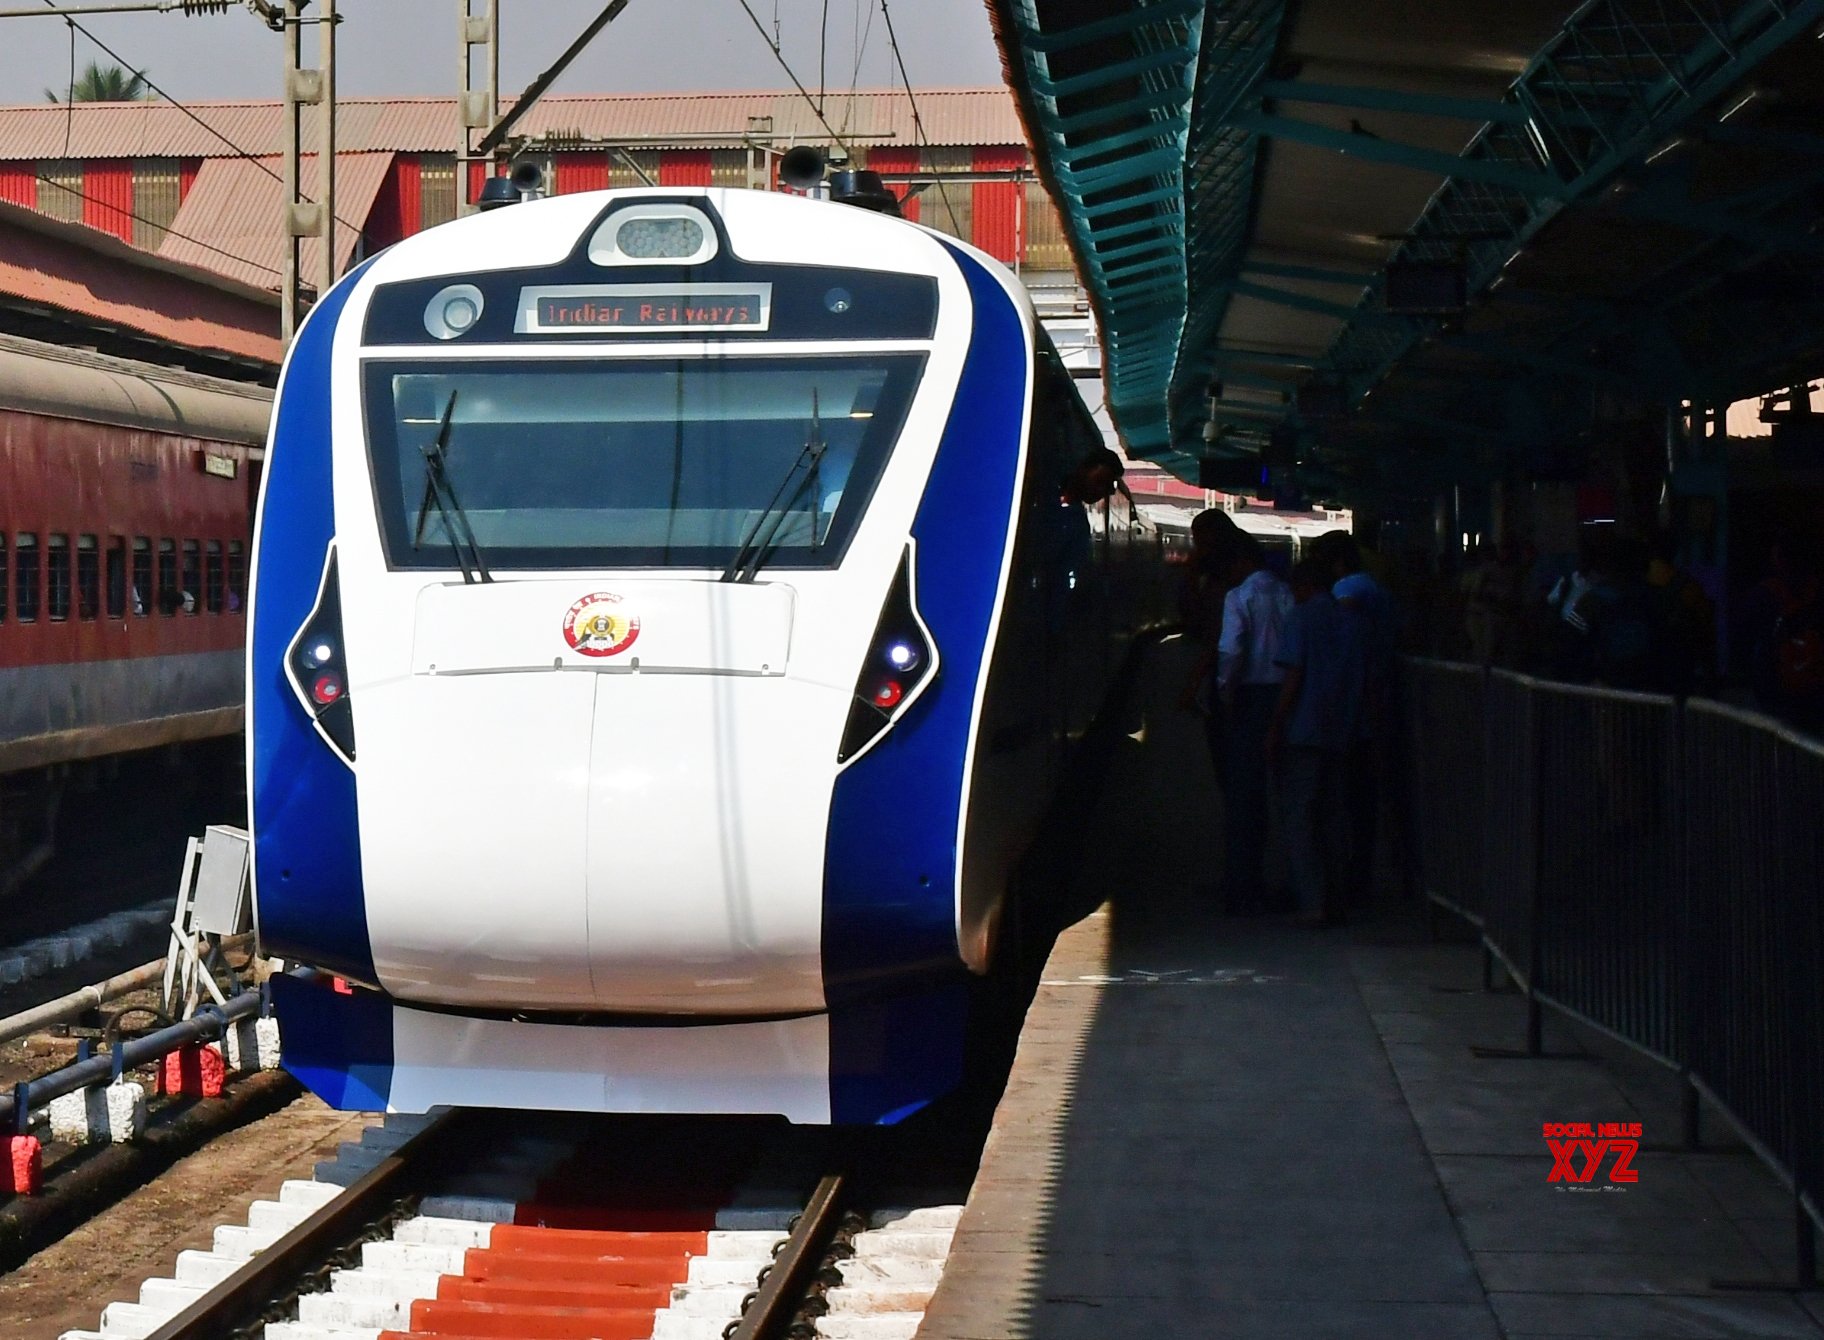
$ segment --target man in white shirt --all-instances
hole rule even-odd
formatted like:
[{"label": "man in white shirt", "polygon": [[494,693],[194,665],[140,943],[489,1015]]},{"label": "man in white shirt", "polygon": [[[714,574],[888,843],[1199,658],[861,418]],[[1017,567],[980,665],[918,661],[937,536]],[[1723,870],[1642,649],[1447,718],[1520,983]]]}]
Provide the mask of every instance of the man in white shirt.
[{"label": "man in white shirt", "polygon": [[1264,551],[1256,538],[1243,532],[1236,537],[1236,582],[1225,598],[1218,657],[1217,690],[1227,710],[1227,754],[1224,771],[1225,860],[1220,890],[1224,910],[1236,916],[1270,911],[1262,871],[1272,809],[1267,743],[1285,673],[1278,660],[1283,624],[1294,603],[1289,587],[1265,567]]}]

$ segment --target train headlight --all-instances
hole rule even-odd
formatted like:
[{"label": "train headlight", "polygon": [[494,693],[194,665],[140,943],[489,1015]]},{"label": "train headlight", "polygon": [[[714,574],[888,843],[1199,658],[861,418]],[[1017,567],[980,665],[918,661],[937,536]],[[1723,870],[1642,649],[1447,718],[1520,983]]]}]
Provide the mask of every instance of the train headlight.
[{"label": "train headlight", "polygon": [[936,677],[937,651],[916,609],[912,585],[913,556],[909,550],[900,566],[885,603],[858,680],[838,752],[838,763],[846,763],[860,755],[888,732]]},{"label": "train headlight", "polygon": [[343,654],[336,549],[331,545],[315,606],[285,652],[284,670],[296,696],[321,736],[344,760],[352,763],[355,756],[354,727],[348,689],[347,669]]},{"label": "train headlight", "polygon": [[474,327],[479,320],[485,305],[484,296],[475,285],[460,284],[446,287],[433,296],[425,309],[424,324],[428,333],[438,340],[450,340],[465,334]]},{"label": "train headlight", "polygon": [[587,255],[594,264],[605,266],[649,265],[658,262],[686,265],[699,264],[712,258],[718,250],[718,236],[705,213],[681,202],[623,205],[602,222],[590,238]]}]

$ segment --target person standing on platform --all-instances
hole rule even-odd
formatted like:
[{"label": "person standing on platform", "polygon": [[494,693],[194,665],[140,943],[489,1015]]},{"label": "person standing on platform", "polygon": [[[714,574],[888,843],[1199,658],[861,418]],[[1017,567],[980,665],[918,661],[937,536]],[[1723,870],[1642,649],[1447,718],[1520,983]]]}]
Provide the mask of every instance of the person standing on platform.
[{"label": "person standing on platform", "polygon": [[[1380,806],[1383,795],[1390,797],[1399,816],[1405,792],[1399,758],[1403,747],[1399,677],[1399,612],[1389,592],[1365,568],[1358,543],[1350,532],[1336,529],[1315,539],[1311,557],[1330,584],[1329,591],[1338,606],[1358,619],[1366,668],[1356,730],[1343,765],[1342,803],[1348,815],[1349,853],[1345,868],[1344,902],[1352,909],[1364,908],[1372,899],[1376,866]],[[1407,825],[1402,821],[1395,826],[1396,856],[1404,861],[1409,840]]]},{"label": "person standing on platform", "polygon": [[1267,569],[1262,545],[1251,535],[1237,530],[1231,573],[1233,586],[1225,598],[1217,664],[1217,691],[1226,719],[1224,774],[1225,861],[1220,890],[1224,910],[1237,916],[1271,911],[1263,882],[1263,865],[1272,809],[1272,779],[1268,762],[1268,737],[1285,674],[1277,662],[1283,623],[1292,606],[1291,592],[1285,583]]},{"label": "person standing on platform", "polygon": [[1202,647],[1179,697],[1182,709],[1201,715],[1219,793],[1223,786],[1226,756],[1224,715],[1217,691],[1216,672],[1226,596],[1231,587],[1231,575],[1240,531],[1233,519],[1220,509],[1207,509],[1195,517],[1190,526],[1191,552],[1179,598],[1180,615],[1190,635]]},{"label": "person standing on platform", "polygon": [[1294,569],[1292,589],[1297,606],[1286,619],[1276,661],[1285,671],[1270,728],[1268,751],[1281,780],[1285,836],[1293,886],[1302,923],[1332,926],[1342,919],[1346,871],[1352,858],[1345,767],[1359,737],[1368,670],[1367,623],[1361,616],[1341,605],[1330,592],[1330,572],[1322,561],[1308,558]]}]

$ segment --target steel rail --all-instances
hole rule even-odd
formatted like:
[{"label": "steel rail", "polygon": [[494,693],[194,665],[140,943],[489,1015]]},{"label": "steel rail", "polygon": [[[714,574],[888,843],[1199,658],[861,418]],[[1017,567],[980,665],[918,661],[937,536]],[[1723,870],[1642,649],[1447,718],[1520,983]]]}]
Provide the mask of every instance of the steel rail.
[{"label": "steel rail", "polygon": [[[728,1340],[770,1340],[785,1333],[804,1297],[805,1291],[821,1264],[821,1254],[833,1234],[839,1220],[846,1191],[845,1176],[832,1173],[821,1178],[782,1248],[738,1322],[726,1333]],[[148,1340],[178,1340],[156,1334]]]},{"label": "steel rail", "polygon": [[464,1110],[448,1108],[344,1191],[282,1235],[275,1242],[148,1334],[145,1340],[226,1340],[253,1314],[268,1305],[381,1215],[378,1207],[393,1203],[411,1189],[412,1179],[427,1157],[444,1147],[464,1125]]}]

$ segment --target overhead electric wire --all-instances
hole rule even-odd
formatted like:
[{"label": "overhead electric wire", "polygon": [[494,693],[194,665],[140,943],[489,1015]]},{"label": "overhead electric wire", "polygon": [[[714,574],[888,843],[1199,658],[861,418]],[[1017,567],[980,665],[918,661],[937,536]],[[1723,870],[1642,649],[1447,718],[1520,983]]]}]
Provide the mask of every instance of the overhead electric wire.
[{"label": "overhead electric wire", "polygon": [[68,160],[73,134],[74,88],[76,60],[76,25],[66,18],[69,40],[68,71],[68,85],[66,93],[66,116],[65,137],[62,158]]},{"label": "overhead electric wire", "polygon": [[[921,146],[929,152],[931,145],[918,109],[915,97],[892,23],[887,0],[880,0],[880,10],[885,22],[892,53],[908,96],[916,135]],[[953,233],[959,240],[967,242],[972,240],[962,236],[961,227],[941,177],[934,169],[933,175],[939,177],[935,183],[940,198],[949,217]]]},{"label": "overhead electric wire", "polygon": [[847,154],[851,151],[846,142],[825,117],[821,108],[812,98],[805,86],[785,60],[778,44],[767,38],[764,26],[748,0],[738,0],[755,28],[799,93],[836,144]]},{"label": "overhead electric wire", "polygon": [[[235,157],[247,161],[274,180],[283,183],[283,177],[271,168],[258,156],[245,149],[157,84],[142,70],[134,71],[147,87],[231,149]],[[124,69],[133,70],[129,61],[102,41],[89,29],[65,14],[66,22]],[[361,227],[337,214],[336,220],[359,235]],[[314,199],[299,186],[300,197],[307,203],[315,203]],[[43,0],[49,8],[56,12],[57,0]]]},{"label": "overhead electric wire", "polygon": [[282,276],[282,271],[221,248],[179,231],[139,213],[96,196],[42,174],[37,174],[35,180],[41,185],[48,185],[77,197],[86,202],[91,202],[223,257],[268,273]]},{"label": "overhead electric wire", "polygon": [[818,109],[821,116],[827,95],[827,57],[829,0],[823,0],[820,23],[819,62],[819,84]]}]

